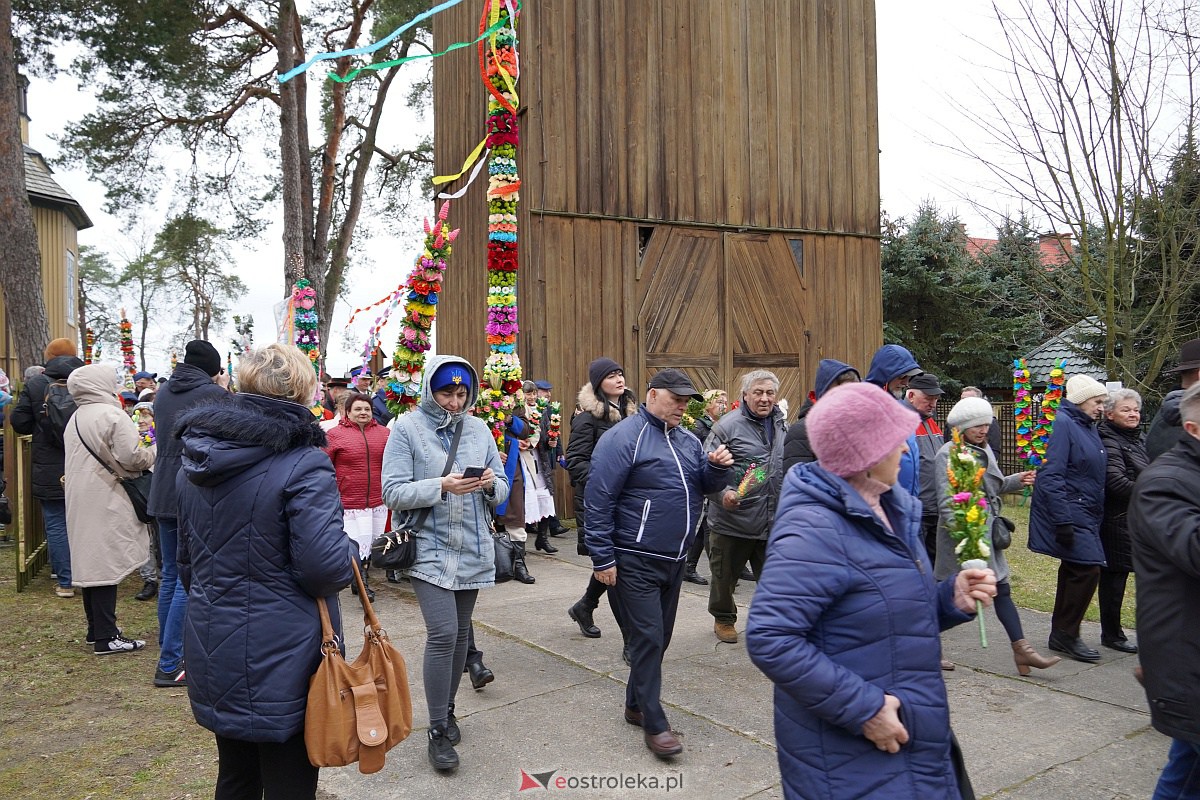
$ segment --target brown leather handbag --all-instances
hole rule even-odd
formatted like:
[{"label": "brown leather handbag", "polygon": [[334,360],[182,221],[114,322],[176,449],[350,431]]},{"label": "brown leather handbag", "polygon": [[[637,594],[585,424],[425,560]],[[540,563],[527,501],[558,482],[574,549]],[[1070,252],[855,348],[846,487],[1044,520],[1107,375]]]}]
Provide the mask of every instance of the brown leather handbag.
[{"label": "brown leather handbag", "polygon": [[346,662],[335,639],[325,598],[317,598],[322,627],[322,662],[310,681],[304,734],[308,756],[314,767],[343,766],[357,762],[361,773],[369,774],[383,769],[386,751],[409,736],[412,728],[412,703],[405,662],[401,654],[391,643],[369,601],[356,560],[351,559],[364,613],[365,646],[352,664]]}]

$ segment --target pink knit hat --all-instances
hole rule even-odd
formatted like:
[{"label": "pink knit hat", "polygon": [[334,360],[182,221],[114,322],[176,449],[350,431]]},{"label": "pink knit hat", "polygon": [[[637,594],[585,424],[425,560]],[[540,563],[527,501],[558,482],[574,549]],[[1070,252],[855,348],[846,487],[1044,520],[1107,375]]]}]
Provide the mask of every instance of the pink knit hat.
[{"label": "pink knit hat", "polygon": [[807,417],[807,431],[812,448],[821,466],[840,477],[847,477],[867,470],[880,462],[917,430],[920,418],[916,412],[904,406],[883,389],[868,383],[851,383],[838,386],[827,392],[812,408]]}]

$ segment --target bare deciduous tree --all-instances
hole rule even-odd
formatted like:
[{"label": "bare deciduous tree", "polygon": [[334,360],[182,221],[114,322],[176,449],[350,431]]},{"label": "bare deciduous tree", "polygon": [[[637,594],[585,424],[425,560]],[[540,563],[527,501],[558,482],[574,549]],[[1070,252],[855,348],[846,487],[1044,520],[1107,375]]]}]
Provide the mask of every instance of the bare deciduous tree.
[{"label": "bare deciduous tree", "polygon": [[1165,219],[1182,211],[1163,202],[1176,154],[1191,147],[1195,107],[1191,84],[1199,61],[1187,24],[1189,0],[1113,2],[1109,0],[1016,0],[1015,4],[992,5],[1004,38],[996,50],[1006,64],[1006,80],[989,91],[983,107],[966,111],[992,139],[987,146],[960,148],[983,163],[1011,195],[1017,197],[1056,232],[1069,232],[1077,247],[1073,264],[1038,272],[1028,290],[1034,295],[1071,299],[1045,308],[1049,319],[1063,328],[1085,316],[1096,318],[1103,330],[1102,360],[1111,378],[1144,389],[1153,384],[1185,334],[1180,305],[1200,278],[1200,248],[1178,241],[1183,229]]}]

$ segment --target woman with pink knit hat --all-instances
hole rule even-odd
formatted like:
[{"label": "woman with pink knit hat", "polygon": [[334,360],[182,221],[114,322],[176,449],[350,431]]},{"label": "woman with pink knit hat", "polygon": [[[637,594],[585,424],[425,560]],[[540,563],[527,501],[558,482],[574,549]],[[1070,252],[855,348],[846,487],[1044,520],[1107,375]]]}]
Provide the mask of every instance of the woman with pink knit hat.
[{"label": "woman with pink knit hat", "polygon": [[831,389],[808,414],[808,433],[817,462],[795,466],[785,478],[764,567],[750,611],[746,639],[751,660],[775,683],[775,727],[785,798],[861,798],[887,795],[890,800],[974,797],[950,725],[947,697],[941,670],[940,631],[973,619],[977,600],[989,605],[996,592],[992,570],[965,569],[936,584],[920,534],[921,503],[896,483],[905,442],[918,423],[917,415],[875,385],[855,382]]}]

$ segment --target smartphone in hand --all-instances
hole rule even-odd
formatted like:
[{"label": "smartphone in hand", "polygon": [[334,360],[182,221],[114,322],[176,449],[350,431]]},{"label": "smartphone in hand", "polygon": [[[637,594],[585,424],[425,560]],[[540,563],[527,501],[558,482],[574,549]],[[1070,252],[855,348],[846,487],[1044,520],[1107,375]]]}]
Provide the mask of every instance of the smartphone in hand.
[{"label": "smartphone in hand", "polygon": [[468,466],[463,473],[463,478],[470,479],[478,479],[482,478],[485,468],[481,466]]}]

